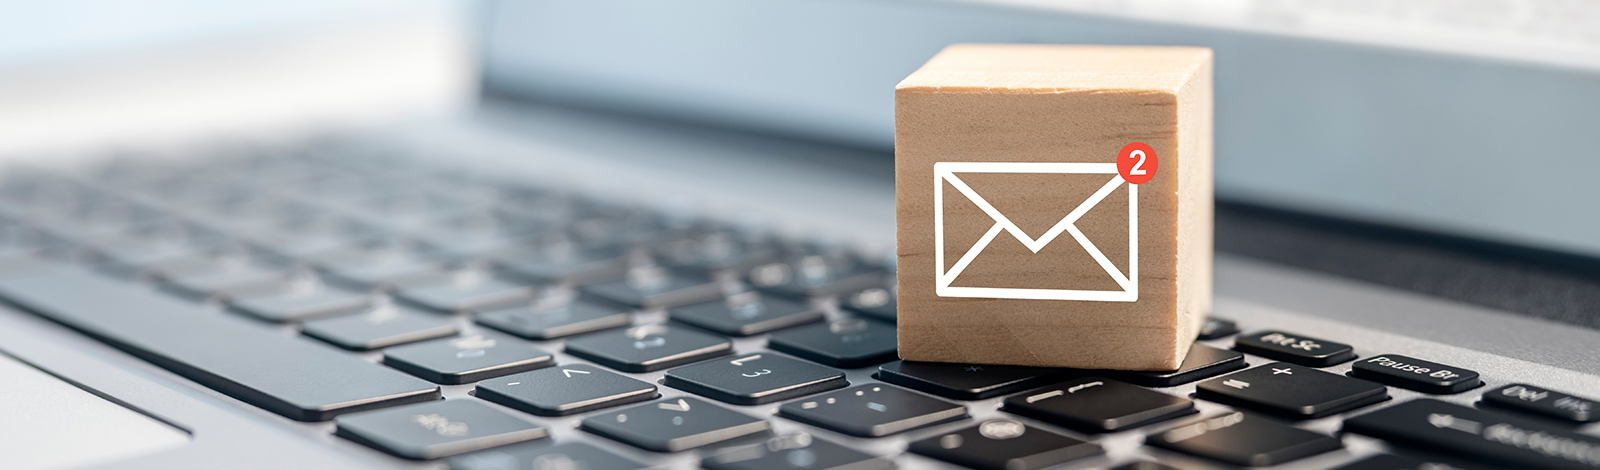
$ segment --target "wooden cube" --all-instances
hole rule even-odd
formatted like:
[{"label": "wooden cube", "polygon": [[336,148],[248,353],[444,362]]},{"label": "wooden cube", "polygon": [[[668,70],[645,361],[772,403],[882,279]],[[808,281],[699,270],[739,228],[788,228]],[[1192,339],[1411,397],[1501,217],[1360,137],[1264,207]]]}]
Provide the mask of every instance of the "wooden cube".
[{"label": "wooden cube", "polygon": [[1212,304],[1212,52],[1207,48],[1175,47],[963,44],[949,46],[896,86],[896,156],[900,355],[905,360],[1128,370],[1174,370],[1181,364]]}]

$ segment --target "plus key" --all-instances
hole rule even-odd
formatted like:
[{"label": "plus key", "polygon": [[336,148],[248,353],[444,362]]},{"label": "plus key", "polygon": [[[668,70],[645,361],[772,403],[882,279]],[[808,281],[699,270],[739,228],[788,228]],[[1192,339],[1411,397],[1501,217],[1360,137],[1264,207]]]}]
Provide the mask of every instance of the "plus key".
[{"label": "plus key", "polygon": [[1236,338],[1234,349],[1240,352],[1261,356],[1266,358],[1314,367],[1326,367],[1352,360],[1356,357],[1350,345],[1278,331],[1257,331],[1256,332]]}]

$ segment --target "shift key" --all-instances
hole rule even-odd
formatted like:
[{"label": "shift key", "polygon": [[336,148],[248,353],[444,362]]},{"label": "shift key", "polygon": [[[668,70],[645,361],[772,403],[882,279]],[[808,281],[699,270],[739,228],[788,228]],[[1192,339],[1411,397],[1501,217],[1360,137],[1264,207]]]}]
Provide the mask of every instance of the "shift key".
[{"label": "shift key", "polygon": [[0,278],[0,298],[84,333],[99,340],[215,390],[267,410],[301,421],[327,421],[340,414],[439,399],[442,395],[436,385],[363,360],[310,340],[275,332],[242,317],[212,311],[132,283],[105,278],[77,268],[52,267]]}]

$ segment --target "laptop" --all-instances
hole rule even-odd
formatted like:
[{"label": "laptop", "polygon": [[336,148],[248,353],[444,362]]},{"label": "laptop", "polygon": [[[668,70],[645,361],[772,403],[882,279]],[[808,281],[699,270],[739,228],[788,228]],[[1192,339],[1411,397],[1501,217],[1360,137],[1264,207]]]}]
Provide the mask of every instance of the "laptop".
[{"label": "laptop", "polygon": [[[824,469],[1600,468],[1600,318],[1593,313],[1600,249],[1593,185],[1582,184],[1600,87],[1593,48],[1482,29],[1324,6],[1144,10],[1097,2],[692,2],[482,2],[471,11],[482,96],[471,110],[369,126],[311,126],[312,131],[68,155],[12,159],[0,181],[0,379],[0,448],[6,468]],[[945,44],[960,42],[1202,44],[1218,51],[1216,307],[1181,369],[1155,372],[1098,371],[899,361],[896,346],[892,85]],[[1502,164],[1532,154],[1569,172]]]}]

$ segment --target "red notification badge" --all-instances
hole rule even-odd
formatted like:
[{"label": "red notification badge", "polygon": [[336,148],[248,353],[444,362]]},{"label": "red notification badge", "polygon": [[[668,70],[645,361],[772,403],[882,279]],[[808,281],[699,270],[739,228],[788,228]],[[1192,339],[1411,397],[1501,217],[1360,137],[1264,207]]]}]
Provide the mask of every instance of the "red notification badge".
[{"label": "red notification badge", "polygon": [[1157,156],[1151,147],[1143,143],[1135,142],[1126,145],[1120,151],[1116,161],[1118,172],[1124,180],[1131,184],[1142,184],[1147,182],[1155,175],[1158,165]]}]

